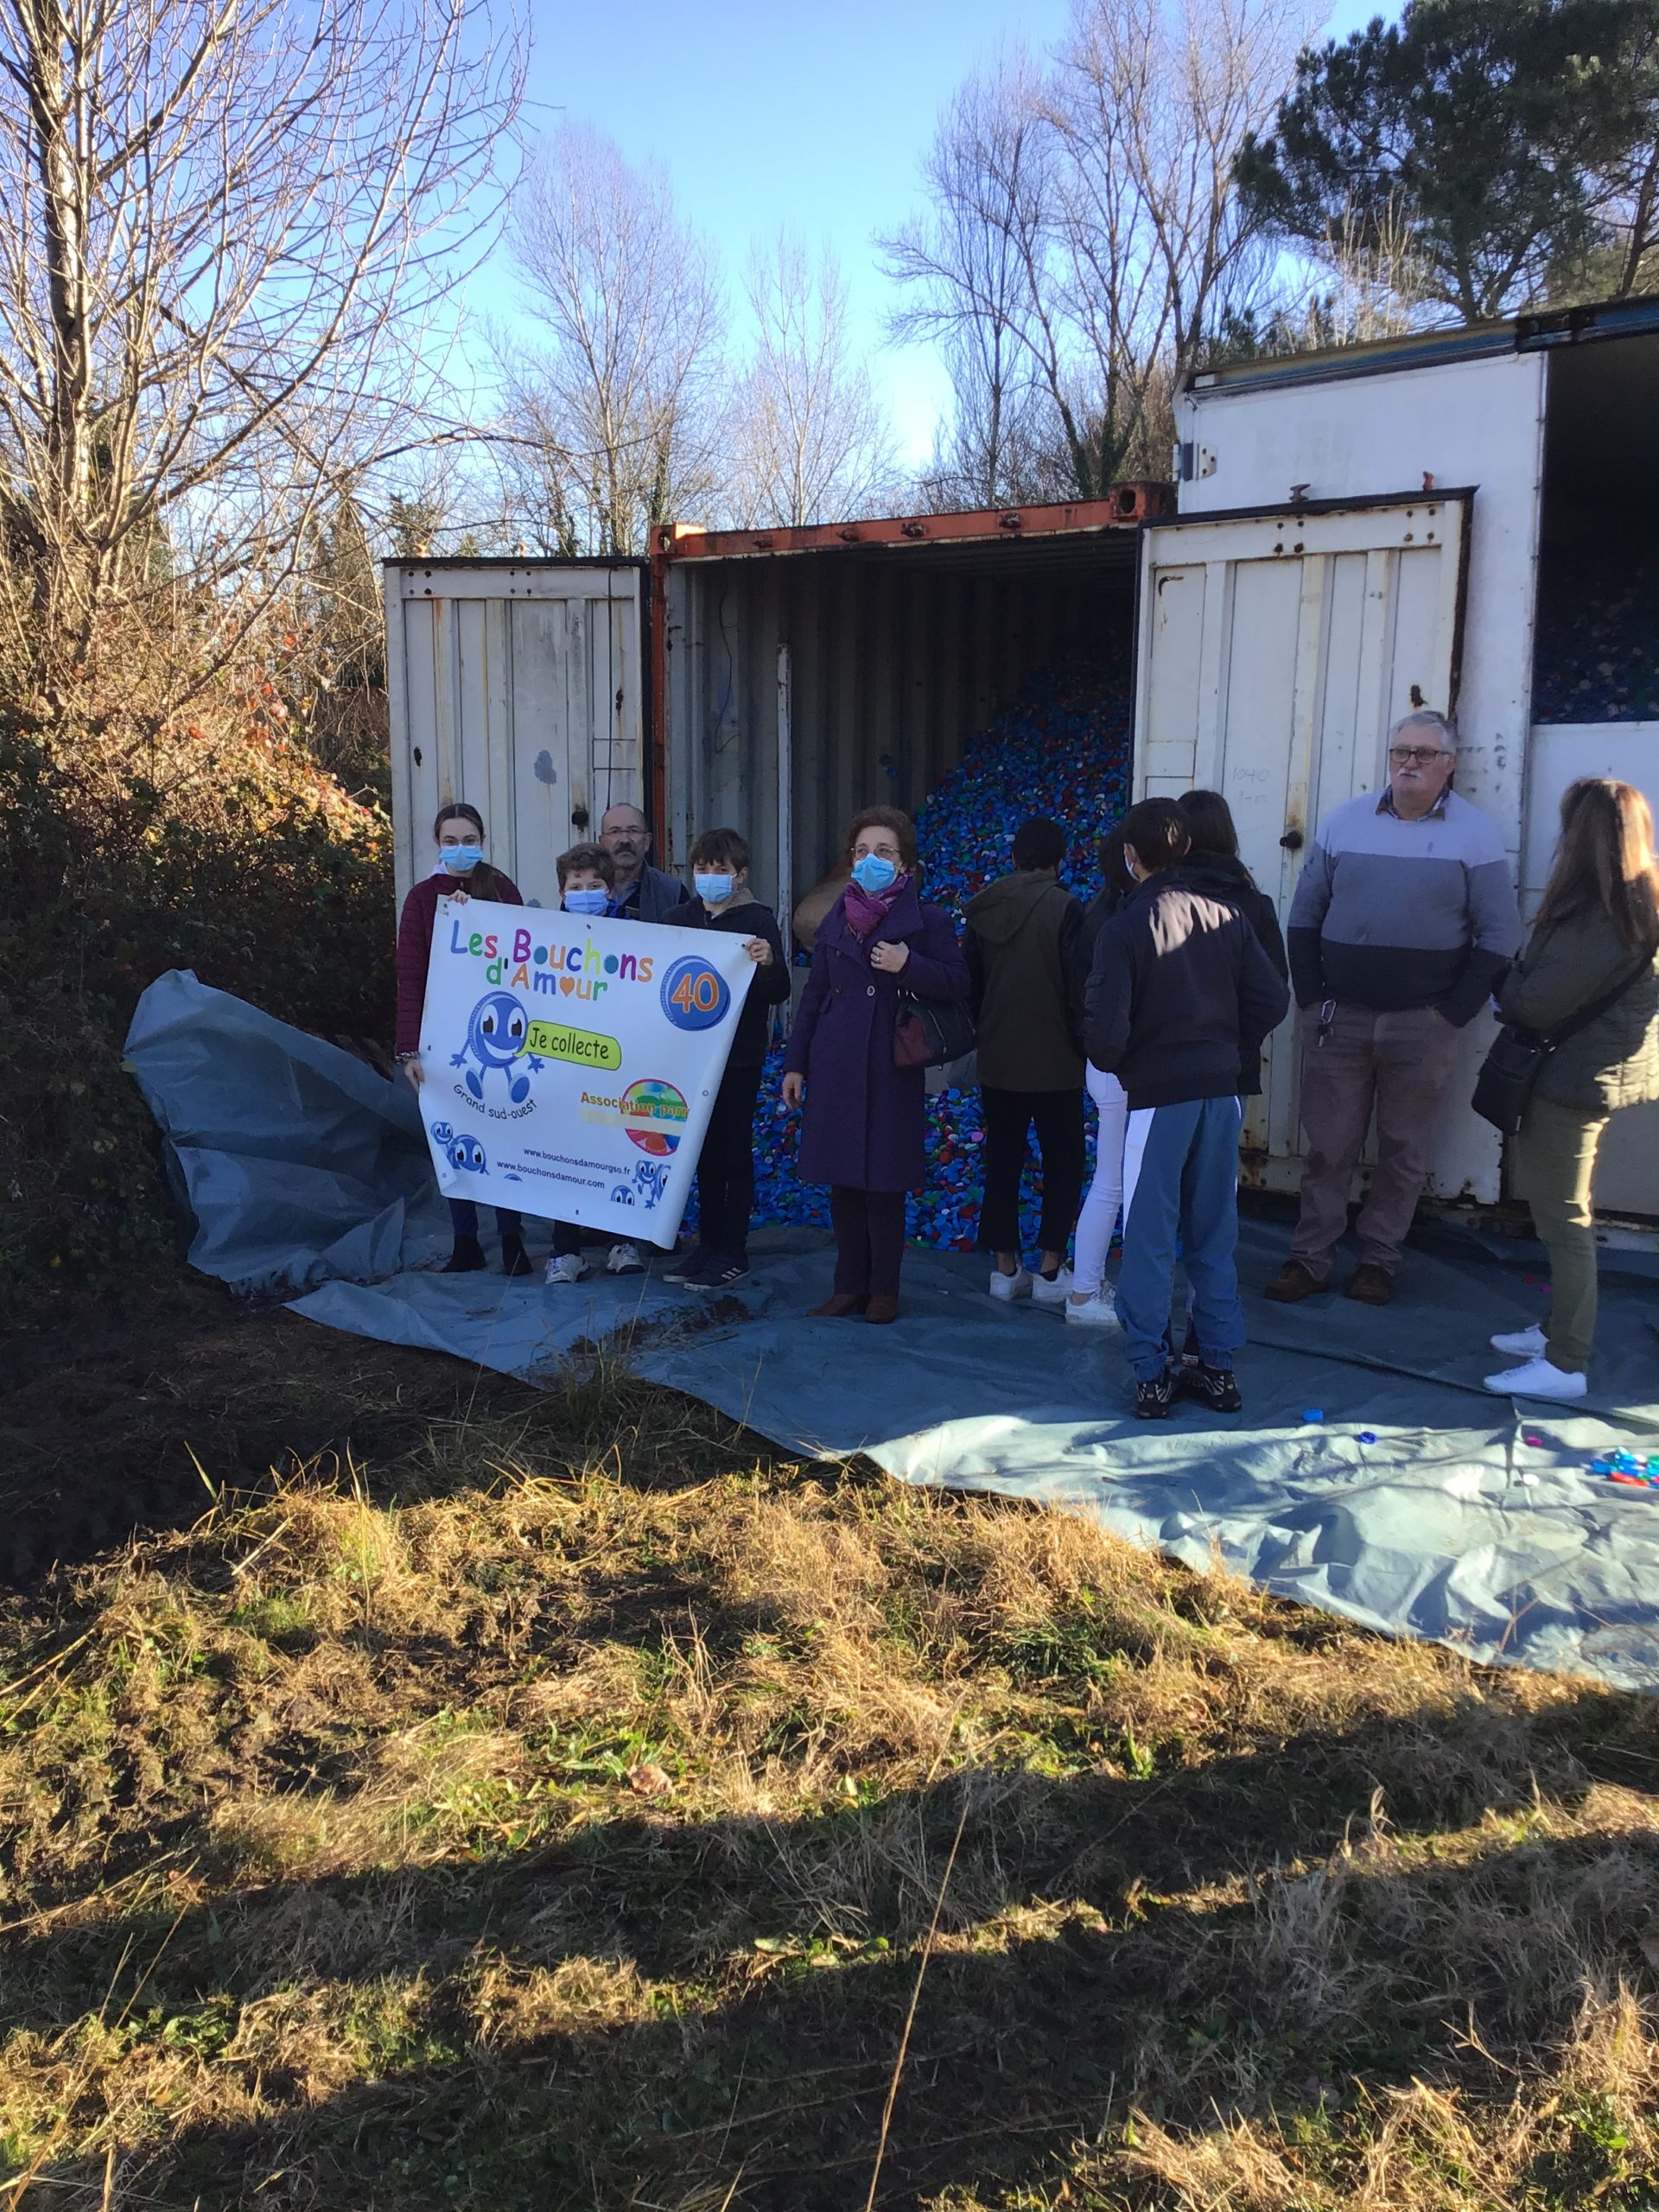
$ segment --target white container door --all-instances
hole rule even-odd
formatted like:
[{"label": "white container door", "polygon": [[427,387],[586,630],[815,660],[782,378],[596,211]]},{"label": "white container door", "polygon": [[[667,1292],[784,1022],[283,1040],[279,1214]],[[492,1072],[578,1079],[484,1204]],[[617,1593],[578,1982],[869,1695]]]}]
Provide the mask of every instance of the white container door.
[{"label": "white container door", "polygon": [[[1339,802],[1383,782],[1388,728],[1415,703],[1450,712],[1454,704],[1469,498],[1463,493],[1400,499],[1319,513],[1273,512],[1147,525],[1144,532],[1135,717],[1135,791],[1137,798],[1210,787],[1225,794],[1237,825],[1242,858],[1286,919],[1306,848],[1319,819]],[[1244,1180],[1270,1188],[1294,1189],[1300,1143],[1294,1020],[1285,1022],[1271,1041],[1262,1097],[1249,1102],[1242,1153]]]},{"label": "white container door", "polygon": [[605,808],[621,800],[644,804],[643,563],[391,562],[385,566],[397,899],[434,864],[431,825],[439,804],[468,800],[486,818],[488,854],[532,904],[557,904],[556,856],[571,845],[595,836]]}]

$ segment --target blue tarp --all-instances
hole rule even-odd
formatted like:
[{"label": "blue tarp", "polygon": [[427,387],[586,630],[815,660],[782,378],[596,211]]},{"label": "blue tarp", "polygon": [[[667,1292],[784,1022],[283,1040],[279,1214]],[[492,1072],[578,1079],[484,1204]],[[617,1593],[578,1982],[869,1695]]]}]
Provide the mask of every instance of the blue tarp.
[{"label": "blue tarp", "polygon": [[576,1344],[613,1340],[639,1374],[707,1402],[791,1450],[832,1459],[862,1452],[899,1479],[990,1491],[1078,1511],[1202,1569],[1217,1560],[1268,1587],[1382,1630],[1437,1638],[1473,1656],[1585,1672],[1624,1687],[1659,1688],[1659,1493],[1624,1491],[1586,1471],[1592,1453],[1618,1445],[1659,1453],[1659,1300],[1645,1255],[1608,1254],[1593,1392],[1571,1413],[1492,1398],[1479,1382],[1497,1364],[1487,1336],[1538,1318],[1543,1295],[1538,1247],[1429,1230],[1414,1243],[1394,1305],[1380,1312],[1331,1294],[1282,1309],[1253,1294],[1283,1256],[1284,1229],[1248,1219],[1240,1249],[1251,1342],[1239,1365],[1247,1410],[1230,1420],[1183,1408],[1167,1426],[1136,1423],[1119,1338],[1069,1328],[1057,1313],[989,1300],[979,1258],[914,1249],[906,1260],[903,1318],[890,1329],[804,1318],[829,1286],[825,1241],[810,1230],[761,1230],[749,1281],[712,1308],[650,1276],[593,1277],[570,1288],[429,1271],[444,1240],[414,1116],[394,1088],[351,1058],[185,976],[168,976],[145,995],[128,1053],[171,1144],[198,1228],[192,1259],[238,1287],[304,1287],[293,1309],[316,1321],[385,1341],[424,1346],[533,1381],[554,1379]]}]

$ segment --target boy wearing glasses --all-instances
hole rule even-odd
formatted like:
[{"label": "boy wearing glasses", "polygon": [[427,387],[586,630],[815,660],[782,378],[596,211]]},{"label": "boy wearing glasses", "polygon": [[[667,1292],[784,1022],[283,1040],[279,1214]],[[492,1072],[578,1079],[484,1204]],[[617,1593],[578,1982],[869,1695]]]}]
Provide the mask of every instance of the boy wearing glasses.
[{"label": "boy wearing glasses", "polygon": [[1516,950],[1522,933],[1510,869],[1495,824],[1451,789],[1457,737],[1444,715],[1422,709],[1403,718],[1389,734],[1388,785],[1338,806],[1320,825],[1295,891],[1287,934],[1293,989],[1302,1015],[1301,1121],[1307,1141],[1300,1182],[1300,1215],[1289,1257],[1265,1295],[1288,1304],[1325,1287],[1344,1227],[1352,1176],[1374,1109],[1378,1158],[1357,1224],[1360,1259],[1346,1294],[1369,1305],[1384,1305],[1427,1173],[1440,1109],[1455,1065],[1458,1035],[1489,996]]}]

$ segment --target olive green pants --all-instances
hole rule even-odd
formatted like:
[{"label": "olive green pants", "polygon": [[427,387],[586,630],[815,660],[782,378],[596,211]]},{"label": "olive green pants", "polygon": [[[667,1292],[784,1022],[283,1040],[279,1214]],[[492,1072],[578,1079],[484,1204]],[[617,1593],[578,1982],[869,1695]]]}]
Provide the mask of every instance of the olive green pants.
[{"label": "olive green pants", "polygon": [[1587,1370],[1592,1347],[1597,1309],[1597,1251],[1591,1202],[1593,1172],[1599,1140],[1611,1116],[1604,1111],[1559,1104],[1534,1095],[1516,1139],[1517,1187],[1530,1206],[1537,1232],[1548,1250],[1551,1272],[1550,1305],[1546,1328],[1548,1361],[1561,1371],[1581,1374]]}]

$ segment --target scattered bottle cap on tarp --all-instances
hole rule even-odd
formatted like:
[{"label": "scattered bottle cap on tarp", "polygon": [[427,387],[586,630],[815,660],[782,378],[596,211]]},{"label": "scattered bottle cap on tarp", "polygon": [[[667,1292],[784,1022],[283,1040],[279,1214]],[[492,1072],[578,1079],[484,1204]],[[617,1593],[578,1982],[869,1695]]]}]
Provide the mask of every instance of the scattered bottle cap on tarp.
[{"label": "scattered bottle cap on tarp", "polygon": [[1367,1430],[1360,1433],[1357,1441],[1362,1445],[1375,1445],[1378,1440],[1376,1433]]},{"label": "scattered bottle cap on tarp", "polygon": [[1535,1435],[1523,1435],[1523,1442],[1531,1448],[1545,1448],[1545,1440],[1542,1437]]},{"label": "scattered bottle cap on tarp", "polygon": [[1303,1410],[1302,1418],[1303,1423],[1314,1424],[1324,1422],[1325,1414],[1323,1408],[1313,1408]]}]

